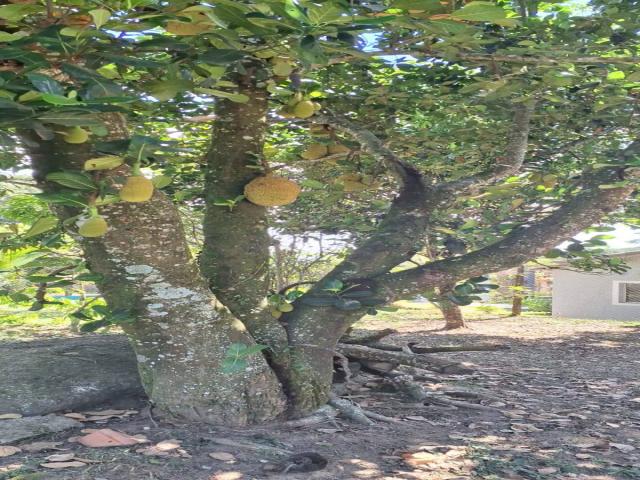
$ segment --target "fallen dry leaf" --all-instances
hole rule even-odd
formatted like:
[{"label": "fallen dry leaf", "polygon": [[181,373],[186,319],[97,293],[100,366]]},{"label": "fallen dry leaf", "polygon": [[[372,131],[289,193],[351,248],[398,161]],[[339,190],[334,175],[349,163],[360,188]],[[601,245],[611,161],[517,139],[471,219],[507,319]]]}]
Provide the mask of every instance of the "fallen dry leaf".
[{"label": "fallen dry leaf", "polygon": [[68,413],[64,414],[64,416],[72,419],[80,421],[84,421],[86,420],[86,416],[80,413],[76,413],[72,412],[70,413]]},{"label": "fallen dry leaf", "polygon": [[78,438],[78,443],[91,448],[99,448],[125,446],[130,446],[148,442],[146,438],[135,437],[109,429],[101,429]]},{"label": "fallen dry leaf", "polygon": [[46,460],[50,462],[66,462],[74,459],[76,454],[72,453],[67,453],[65,454],[56,454],[50,455],[46,457]]},{"label": "fallen dry leaf", "polygon": [[87,464],[79,461],[70,461],[66,462],[61,462],[43,463],[39,465],[42,467],[52,469],[77,468],[87,466]]},{"label": "fallen dry leaf", "polygon": [[135,450],[136,452],[148,456],[169,456],[190,458],[190,455],[183,449],[178,441],[174,439],[162,441],[154,445]]},{"label": "fallen dry leaf", "polygon": [[614,443],[610,443],[610,446],[616,449],[626,453],[630,452],[635,450],[635,447],[631,445],[626,444]]},{"label": "fallen dry leaf", "polygon": [[514,431],[521,432],[538,432],[543,430],[541,429],[540,429],[531,424],[526,424],[522,423],[524,424],[511,424],[510,428]]},{"label": "fallen dry leaf", "polygon": [[28,452],[40,452],[48,450],[61,450],[57,447],[61,445],[64,442],[55,442],[41,441],[39,442],[35,442],[22,446],[22,449]]},{"label": "fallen dry leaf", "polygon": [[122,415],[127,413],[127,411],[126,410],[122,410],[106,409],[107,410],[97,411],[93,411],[81,412],[86,416],[117,416]]},{"label": "fallen dry leaf", "polygon": [[543,468],[537,469],[537,472],[541,474],[546,474],[544,475],[556,473],[558,471],[556,468],[552,467],[545,467]]},{"label": "fallen dry leaf", "polygon": [[234,471],[226,471],[228,472],[219,471],[214,474],[214,475],[210,477],[210,480],[239,480],[243,479],[244,475],[240,472]]},{"label": "fallen dry leaf", "polygon": [[214,459],[227,462],[232,462],[236,461],[236,457],[233,454],[225,452],[212,452],[208,454],[208,456]]},{"label": "fallen dry leaf", "polygon": [[21,449],[17,447],[13,446],[0,446],[0,458],[11,456],[17,453],[21,452]]},{"label": "fallen dry leaf", "polygon": [[13,413],[7,413],[3,414],[0,414],[0,420],[17,419],[22,418],[22,416],[21,414]]},{"label": "fallen dry leaf", "polygon": [[575,456],[576,458],[581,459],[588,459],[592,458],[592,455],[583,453],[576,453]]}]

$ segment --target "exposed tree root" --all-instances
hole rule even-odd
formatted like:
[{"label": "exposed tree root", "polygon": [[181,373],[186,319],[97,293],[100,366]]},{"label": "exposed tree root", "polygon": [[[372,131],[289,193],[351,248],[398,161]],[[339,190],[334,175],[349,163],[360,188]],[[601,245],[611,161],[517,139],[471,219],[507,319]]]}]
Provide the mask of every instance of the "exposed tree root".
[{"label": "exposed tree root", "polygon": [[387,377],[390,381],[398,390],[402,392],[412,399],[424,403],[429,403],[437,405],[451,406],[455,407],[502,414],[501,410],[483,405],[466,402],[451,400],[441,395],[436,395],[429,392],[423,387],[414,381],[409,375],[393,374],[387,374]]},{"label": "exposed tree root", "polygon": [[389,328],[370,333],[359,335],[347,335],[343,336],[340,340],[341,343],[352,344],[367,344],[378,341],[385,337],[399,332],[394,329]]},{"label": "exposed tree root", "polygon": [[400,352],[404,351],[408,348],[411,353],[420,354],[436,353],[455,352],[478,351],[490,351],[507,350],[511,348],[510,346],[502,344],[478,345],[469,344],[445,346],[425,347],[417,345],[414,343],[408,343],[406,347],[395,345],[376,342],[367,344],[368,347],[386,351]]},{"label": "exposed tree root", "polygon": [[284,423],[284,427],[298,428],[316,425],[327,422],[333,422],[338,413],[339,412],[330,405],[324,405],[310,415],[306,417],[294,420],[291,420]]},{"label": "exposed tree root", "polygon": [[419,355],[415,355],[403,352],[392,352],[384,351],[360,345],[339,344],[336,349],[344,355],[357,361],[366,360],[381,362],[387,362],[412,366],[447,374],[470,374],[474,372],[471,368],[470,364],[459,363],[428,356]]},{"label": "exposed tree root", "polygon": [[372,425],[375,423],[367,417],[367,416],[359,406],[347,400],[332,396],[329,401],[329,404],[340,412],[343,416],[356,423],[364,425]]},{"label": "exposed tree root", "polygon": [[365,425],[370,425],[375,424],[370,419],[388,423],[402,423],[401,421],[390,417],[367,410],[352,402],[333,395],[328,403],[338,410],[343,415],[347,418],[357,423]]}]

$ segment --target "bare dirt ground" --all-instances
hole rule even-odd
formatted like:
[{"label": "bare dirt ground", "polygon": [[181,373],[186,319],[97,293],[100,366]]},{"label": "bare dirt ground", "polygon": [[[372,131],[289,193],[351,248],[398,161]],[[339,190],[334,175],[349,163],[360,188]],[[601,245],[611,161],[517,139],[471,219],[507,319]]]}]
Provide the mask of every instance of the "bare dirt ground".
[{"label": "bare dirt ground", "polygon": [[[373,377],[365,377],[351,387],[351,399],[369,410],[396,418],[399,422],[360,426],[340,419],[302,428],[264,427],[239,430],[203,427],[183,427],[159,423],[144,412],[127,418],[87,424],[87,428],[110,428],[124,433],[145,435],[153,443],[174,439],[181,445],[166,456],[153,456],[135,452],[143,446],[108,448],[87,448],[67,440],[79,430],[36,439],[40,441],[59,441],[63,450],[32,453],[21,452],[0,459],[0,479],[29,480],[113,480],[136,479],[162,480],[341,479],[405,480],[478,479],[581,479],[585,480],[640,479],[640,326],[618,322],[557,320],[540,318],[490,319],[471,322],[470,329],[447,332],[440,331],[441,321],[421,320],[410,314],[399,320],[397,313],[394,321],[385,317],[368,322],[367,329],[388,327],[390,322],[400,333],[385,340],[401,345],[411,340],[427,346],[493,342],[510,344],[510,351],[448,353],[437,356],[476,363],[478,372],[469,376],[439,376],[440,382],[423,384],[435,392],[466,392],[463,401],[493,407],[494,412],[408,402]],[[80,458],[93,461],[82,467],[48,470],[40,466],[49,454],[72,453]],[[288,459],[288,455],[312,451],[327,459],[327,467],[314,472],[296,473],[300,465]]]}]

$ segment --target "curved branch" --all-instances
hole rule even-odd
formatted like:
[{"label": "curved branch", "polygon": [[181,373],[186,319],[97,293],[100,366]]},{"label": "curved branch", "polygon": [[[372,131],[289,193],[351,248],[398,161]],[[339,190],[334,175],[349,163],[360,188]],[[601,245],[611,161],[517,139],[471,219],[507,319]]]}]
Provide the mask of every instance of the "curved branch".
[{"label": "curved branch", "polygon": [[434,190],[425,184],[421,173],[414,167],[404,162],[385,146],[381,140],[368,130],[357,126],[348,120],[340,117],[325,114],[313,119],[319,123],[329,124],[334,128],[350,135],[361,144],[362,148],[379,160],[393,172],[399,183],[400,191],[377,230],[363,242],[339,265],[324,278],[355,277],[365,277],[382,274],[410,258],[417,249],[427,225],[430,215],[429,204],[436,200],[433,196]]},{"label": "curved branch", "polygon": [[[386,291],[391,299],[406,297],[422,293],[426,290],[468,278],[515,267],[530,259],[543,254],[560,243],[601,220],[603,216],[619,207],[637,186],[630,182],[617,188],[598,188],[602,185],[619,182],[619,171],[611,169],[596,171],[586,176],[582,184],[582,191],[571,200],[543,219],[535,223],[517,228],[500,241],[465,255],[450,258],[434,262],[418,267],[379,277],[378,286]],[[640,142],[635,142],[619,154],[623,158],[640,153]]]},{"label": "curved branch", "polygon": [[535,109],[535,102],[531,101],[518,104],[514,107],[513,123],[509,134],[504,157],[500,157],[495,165],[491,170],[440,185],[438,189],[442,194],[446,193],[451,194],[465,190],[474,192],[481,187],[515,174],[521,169],[527,154],[531,119]]}]

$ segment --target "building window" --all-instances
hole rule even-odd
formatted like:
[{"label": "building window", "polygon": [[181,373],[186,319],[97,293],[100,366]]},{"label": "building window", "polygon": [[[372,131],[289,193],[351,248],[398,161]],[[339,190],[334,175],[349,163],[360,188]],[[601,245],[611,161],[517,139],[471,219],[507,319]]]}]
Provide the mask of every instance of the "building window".
[{"label": "building window", "polygon": [[614,304],[623,304],[640,305],[640,281],[635,281],[631,282],[614,282]]}]

